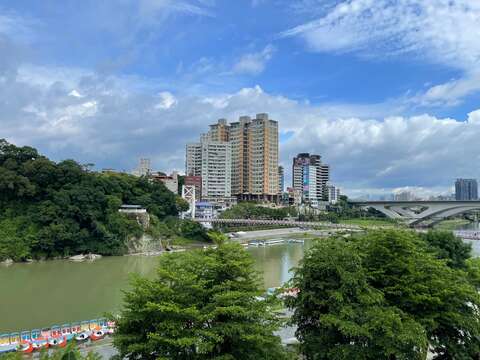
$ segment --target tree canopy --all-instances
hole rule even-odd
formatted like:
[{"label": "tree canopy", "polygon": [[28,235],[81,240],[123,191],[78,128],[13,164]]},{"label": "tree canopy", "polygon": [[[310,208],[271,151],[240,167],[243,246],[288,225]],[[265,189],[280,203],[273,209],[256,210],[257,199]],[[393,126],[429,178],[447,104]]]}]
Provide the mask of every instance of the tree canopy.
[{"label": "tree canopy", "polygon": [[270,207],[261,206],[257,204],[248,202],[241,202],[224,211],[221,215],[221,218],[228,219],[267,219],[282,220],[289,217],[297,217],[297,210],[293,207],[272,208]]},{"label": "tree canopy", "polygon": [[466,259],[461,267],[457,254],[462,252],[444,250],[456,247],[457,240],[443,234],[429,235],[430,242],[411,231],[385,230],[351,238],[332,238],[317,242],[306,255],[301,265],[297,270],[291,284],[301,290],[297,297],[288,299],[288,305],[294,309],[292,321],[298,325],[297,335],[301,343],[301,350],[306,359],[425,359],[428,347],[432,349],[435,359],[473,359],[480,351],[480,325],[478,283],[478,261]]},{"label": "tree canopy", "polygon": [[63,256],[78,253],[92,252],[109,255],[123,253],[125,249],[125,241],[128,236],[142,234],[142,229],[138,224],[118,212],[120,204],[137,204],[146,207],[149,213],[160,219],[177,215],[178,207],[183,208],[184,204],[176,200],[176,196],[162,184],[125,174],[103,174],[92,172],[85,167],[72,160],[67,160],[56,163],[41,155],[32,147],[18,147],[0,139],[0,260],[11,258],[18,261],[30,258]]},{"label": "tree canopy", "polygon": [[272,312],[268,301],[258,301],[257,296],[261,294],[258,276],[254,270],[252,257],[239,245],[228,243],[220,239],[218,248],[165,255],[161,257],[156,279],[152,280],[136,277],[133,283],[133,289],[125,294],[125,305],[117,324],[117,330],[114,336],[114,344],[119,350],[122,357],[126,356],[131,359],[253,359],[284,359],[284,353],[278,337],[272,334],[278,328],[279,322]]}]

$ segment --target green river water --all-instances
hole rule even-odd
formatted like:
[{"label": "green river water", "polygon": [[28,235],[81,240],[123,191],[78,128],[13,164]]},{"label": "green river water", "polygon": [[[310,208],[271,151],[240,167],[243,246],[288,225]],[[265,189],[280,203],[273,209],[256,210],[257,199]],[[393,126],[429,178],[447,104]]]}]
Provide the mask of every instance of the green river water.
[{"label": "green river water", "polygon": [[[10,266],[0,266],[0,333],[33,329],[99,317],[108,312],[118,312],[122,303],[122,289],[128,289],[130,273],[136,273],[149,277],[154,276],[159,257],[133,256],[103,258],[93,262],[49,261],[26,264],[14,264]],[[254,258],[257,269],[263,276],[265,288],[278,286],[290,278],[289,270],[296,265],[303,256],[304,248],[311,244],[306,240],[305,245],[297,244],[284,244],[248,249]]]},{"label": "green river water", "polygon": [[[107,312],[118,312],[122,304],[122,289],[128,289],[130,273],[137,273],[143,276],[153,277],[159,257],[135,256],[125,256],[123,257],[107,257],[93,262],[49,261],[26,264],[14,264],[10,266],[0,266],[0,333],[27,330],[100,317]],[[247,249],[255,260],[256,268],[263,276],[265,288],[279,286],[290,278],[290,269],[298,264],[303,256],[304,249],[311,246],[311,241],[305,239],[305,244],[281,244]],[[480,256],[480,241],[473,241],[473,251],[476,256]]]}]

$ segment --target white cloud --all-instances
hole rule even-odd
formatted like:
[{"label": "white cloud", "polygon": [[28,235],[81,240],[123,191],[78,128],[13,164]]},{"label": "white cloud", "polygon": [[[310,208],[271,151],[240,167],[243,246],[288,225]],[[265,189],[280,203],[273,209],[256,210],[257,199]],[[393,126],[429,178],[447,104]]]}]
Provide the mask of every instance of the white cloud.
[{"label": "white cloud", "polygon": [[24,43],[28,43],[35,37],[33,29],[34,27],[39,25],[38,21],[22,16],[22,17],[13,12],[9,12],[1,11],[2,9],[0,7],[0,36],[3,35],[16,40],[16,41]]},{"label": "white cloud", "polygon": [[257,75],[261,73],[265,70],[266,65],[271,59],[275,51],[275,47],[269,44],[260,52],[245,54],[235,63],[233,67],[233,71],[238,74],[244,74]]},{"label": "white cloud", "polygon": [[[474,0],[349,0],[340,2],[317,19],[298,26],[284,32],[283,36],[294,36],[301,37],[313,51],[341,53],[355,53],[360,56],[380,61],[390,57],[414,56],[418,59],[459,69],[464,73],[464,77],[453,80],[445,84],[435,85],[412,100],[422,105],[457,104],[461,98],[479,90],[480,84],[480,2]],[[314,13],[314,8],[321,6],[316,3],[308,3]]]},{"label": "white cloud", "polygon": [[[456,177],[480,177],[480,169],[476,165],[480,160],[480,109],[471,112],[466,119],[437,118],[428,114],[409,117],[380,116],[387,112],[381,107],[360,107],[336,105],[316,106],[266,92],[259,86],[243,88],[236,92],[203,96],[165,91],[150,94],[136,90],[145,86],[110,77],[104,78],[86,73],[83,77],[75,78],[76,70],[70,76],[65,72],[65,79],[75,79],[74,85],[67,81],[40,82],[37,78],[31,85],[26,77],[29,72],[20,69],[18,79],[0,88],[2,135],[19,143],[32,145],[56,159],[72,157],[82,162],[93,162],[102,167],[133,168],[139,156],[148,156],[155,160],[155,168],[166,170],[182,168],[184,161],[184,144],[198,138],[199,134],[207,130],[209,124],[222,117],[234,120],[241,115],[268,112],[272,118],[278,120],[282,134],[290,134],[280,146],[281,161],[288,171],[292,157],[299,152],[312,152],[321,154],[325,162],[331,164],[333,181],[350,194],[356,194],[367,189],[393,189],[407,186],[423,188],[433,192],[449,188]],[[72,91],[83,97],[72,96]]]},{"label": "white cloud", "polygon": [[156,109],[169,109],[177,104],[177,100],[174,95],[169,92],[165,91],[164,92],[160,92],[158,95],[159,101],[155,106]]},{"label": "white cloud", "polygon": [[173,13],[182,13],[203,16],[213,16],[209,8],[213,5],[208,2],[197,0],[198,1],[182,0],[134,0],[138,1],[139,15],[141,20],[148,24],[156,23],[160,20],[162,20],[167,16]]}]

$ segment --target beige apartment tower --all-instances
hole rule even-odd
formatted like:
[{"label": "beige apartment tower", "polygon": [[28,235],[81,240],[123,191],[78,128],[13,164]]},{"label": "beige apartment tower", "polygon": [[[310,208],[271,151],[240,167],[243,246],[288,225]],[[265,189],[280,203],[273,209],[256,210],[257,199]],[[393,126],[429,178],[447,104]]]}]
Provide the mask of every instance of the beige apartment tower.
[{"label": "beige apartment tower", "polygon": [[267,114],[258,114],[253,119],[248,116],[241,116],[238,121],[227,125],[226,119],[220,119],[217,124],[210,125],[209,137],[219,141],[227,141],[231,144],[232,160],[232,195],[236,196],[238,200],[245,200],[277,202],[279,192],[278,155],[278,122],[270,119]]},{"label": "beige apartment tower", "polygon": [[[219,143],[228,143],[231,148],[231,194],[239,200],[278,202],[279,198],[279,173],[278,169],[279,153],[278,122],[270,119],[267,114],[258,114],[253,119],[248,116],[241,116],[238,121],[228,124],[226,119],[221,119],[215,124],[210,125],[208,133],[201,136],[202,141],[207,141]],[[187,149],[187,174],[194,175],[197,169],[198,149],[199,144],[191,144]]]}]

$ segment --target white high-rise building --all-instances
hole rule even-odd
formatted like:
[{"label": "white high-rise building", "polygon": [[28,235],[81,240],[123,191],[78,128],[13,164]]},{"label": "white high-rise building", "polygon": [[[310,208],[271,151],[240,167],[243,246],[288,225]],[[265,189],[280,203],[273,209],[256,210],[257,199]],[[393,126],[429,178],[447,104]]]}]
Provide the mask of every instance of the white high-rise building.
[{"label": "white high-rise building", "polygon": [[329,203],[334,204],[336,204],[338,201],[340,197],[340,190],[339,188],[335,186],[330,184],[331,185],[327,185],[328,195],[328,199]]},{"label": "white high-rise building", "polygon": [[151,162],[149,158],[142,158],[139,160],[139,164],[137,168],[133,171],[132,170],[132,175],[139,176],[145,176],[150,175],[152,171],[151,166]]},{"label": "white high-rise building", "polygon": [[197,143],[190,143],[186,145],[186,176],[201,176],[202,168],[202,146],[201,141]]},{"label": "white high-rise building", "polygon": [[231,147],[229,143],[212,141],[205,141],[201,143],[202,147],[201,178],[202,176],[202,199],[211,201],[220,200],[231,197]]}]

